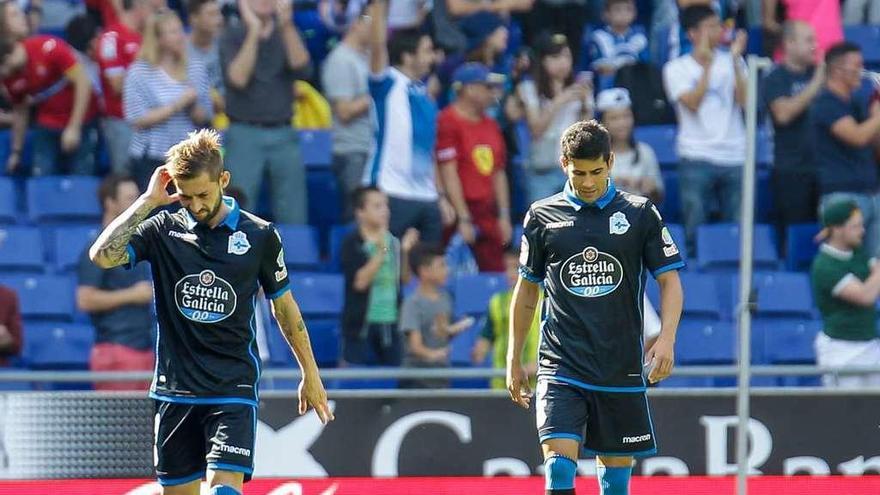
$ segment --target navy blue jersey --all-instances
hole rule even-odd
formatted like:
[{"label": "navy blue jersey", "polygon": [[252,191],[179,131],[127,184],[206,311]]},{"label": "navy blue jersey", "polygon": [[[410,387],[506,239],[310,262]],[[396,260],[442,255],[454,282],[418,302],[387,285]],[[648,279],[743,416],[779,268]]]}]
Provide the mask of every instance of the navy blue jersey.
[{"label": "navy blue jersey", "polygon": [[290,289],[280,236],[271,224],[239,208],[233,198],[223,198],[231,210],[222,223],[213,228],[197,223],[185,208],[173,214],[163,211],[141,223],[128,245],[131,266],[140,261],[150,261],[152,270],[158,320],[157,365],[150,396],[160,400],[185,403],[234,403],[257,404],[260,364],[255,331],[254,309],[258,290],[261,285],[269,298],[277,298]]},{"label": "navy blue jersey", "polygon": [[604,391],[631,391],[645,387],[643,375],[643,325],[642,302],[647,273],[658,274],[685,266],[677,247],[655,206],[646,198],[618,191],[611,180],[606,194],[594,204],[585,203],[573,194],[568,184],[563,192],[532,204],[525,220],[521,251],[521,275],[527,280],[544,285],[545,296],[543,308],[539,354],[539,374],[587,388]]}]

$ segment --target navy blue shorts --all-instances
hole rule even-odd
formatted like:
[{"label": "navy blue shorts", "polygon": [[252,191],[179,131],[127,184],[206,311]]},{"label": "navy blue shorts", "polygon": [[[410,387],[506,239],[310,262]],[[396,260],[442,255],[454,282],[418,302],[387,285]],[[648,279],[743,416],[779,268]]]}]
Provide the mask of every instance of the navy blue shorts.
[{"label": "navy blue shorts", "polygon": [[215,404],[197,405],[156,401],[155,432],[155,466],[159,483],[164,486],[181,485],[204,477],[207,469],[240,472],[244,473],[246,481],[250,480],[253,470],[253,460],[256,431],[256,406],[242,404]]},{"label": "navy blue shorts", "polygon": [[567,438],[577,440],[588,454],[608,456],[646,456],[656,454],[657,448],[646,393],[642,390],[631,392],[610,392],[596,391],[542,377],[538,381],[536,393],[537,424],[540,442],[555,438]]}]

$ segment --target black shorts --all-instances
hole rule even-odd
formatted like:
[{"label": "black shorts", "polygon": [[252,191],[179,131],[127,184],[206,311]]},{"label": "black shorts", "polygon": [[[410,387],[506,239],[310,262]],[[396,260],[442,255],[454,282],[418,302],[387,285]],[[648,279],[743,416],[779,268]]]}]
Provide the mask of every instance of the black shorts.
[{"label": "black shorts", "polygon": [[256,406],[242,404],[213,404],[197,405],[156,401],[155,430],[155,466],[159,483],[164,486],[180,485],[205,477],[206,469],[239,472],[245,473],[245,481],[250,480],[253,470],[253,460],[256,430]]},{"label": "black shorts", "polygon": [[581,443],[588,454],[608,456],[649,456],[657,452],[653,427],[645,391],[625,392],[613,392],[595,391],[542,377],[538,381],[536,394],[537,424],[540,442],[555,438],[571,438]]}]

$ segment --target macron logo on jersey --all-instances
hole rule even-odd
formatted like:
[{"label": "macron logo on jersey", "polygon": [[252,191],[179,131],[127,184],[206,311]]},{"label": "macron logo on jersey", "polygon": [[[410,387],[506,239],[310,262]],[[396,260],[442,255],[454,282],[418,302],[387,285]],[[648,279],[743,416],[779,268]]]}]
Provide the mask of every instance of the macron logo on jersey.
[{"label": "macron logo on jersey", "polygon": [[624,436],[622,439],[622,443],[627,444],[637,443],[641,443],[647,441],[651,439],[651,433],[637,436]]}]

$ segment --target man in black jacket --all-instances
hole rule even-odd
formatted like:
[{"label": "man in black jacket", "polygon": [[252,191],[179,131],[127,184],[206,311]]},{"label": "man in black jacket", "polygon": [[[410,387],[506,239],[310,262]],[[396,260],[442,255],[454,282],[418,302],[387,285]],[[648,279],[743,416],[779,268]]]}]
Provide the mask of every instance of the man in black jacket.
[{"label": "man in black jacket", "polygon": [[362,187],[355,191],[353,200],[356,228],[343,242],[340,256],[346,284],[346,297],[342,317],[343,349],[343,359],[347,364],[369,365],[400,366],[402,358],[402,348],[401,337],[397,327],[401,284],[408,282],[410,275],[407,259],[410,250],[419,239],[418,232],[414,229],[407,230],[402,239],[398,241],[389,231],[389,216],[388,197],[376,187]]}]

